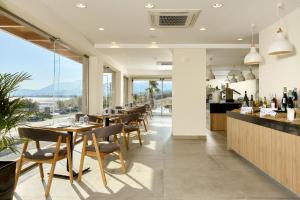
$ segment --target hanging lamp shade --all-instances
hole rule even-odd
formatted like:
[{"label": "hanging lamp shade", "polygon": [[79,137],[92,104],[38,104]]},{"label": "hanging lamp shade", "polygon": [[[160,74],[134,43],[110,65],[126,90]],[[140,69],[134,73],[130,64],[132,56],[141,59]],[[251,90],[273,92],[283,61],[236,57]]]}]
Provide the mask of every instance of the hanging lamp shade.
[{"label": "hanging lamp shade", "polygon": [[258,64],[262,62],[262,58],[260,54],[259,54],[254,46],[253,45],[250,49],[249,53],[245,56],[244,60],[244,64],[247,65],[254,65]]},{"label": "hanging lamp shade", "polygon": [[237,83],[237,78],[236,80],[235,75],[233,75],[232,80],[231,78],[230,83]]},{"label": "hanging lamp shade", "polygon": [[242,72],[241,71],[237,78],[237,81],[240,82],[245,81],[245,78]]},{"label": "hanging lamp shade", "polygon": [[277,32],[276,38],[273,42],[269,48],[268,54],[271,55],[283,55],[288,54],[293,52],[293,48],[292,44],[288,41],[283,33],[283,32],[281,28],[279,28]]},{"label": "hanging lamp shade", "polygon": [[250,69],[250,71],[246,76],[246,80],[255,80],[256,78],[252,71],[252,69]]},{"label": "hanging lamp shade", "polygon": [[210,70],[207,77],[208,80],[212,80],[215,79],[215,75],[213,73],[211,68]]},{"label": "hanging lamp shade", "polygon": [[251,33],[252,37],[250,50],[248,54],[245,56],[244,60],[244,64],[247,65],[255,65],[261,63],[263,61],[262,57],[257,51],[254,44],[254,32],[255,24],[251,24],[251,28],[252,32]]}]

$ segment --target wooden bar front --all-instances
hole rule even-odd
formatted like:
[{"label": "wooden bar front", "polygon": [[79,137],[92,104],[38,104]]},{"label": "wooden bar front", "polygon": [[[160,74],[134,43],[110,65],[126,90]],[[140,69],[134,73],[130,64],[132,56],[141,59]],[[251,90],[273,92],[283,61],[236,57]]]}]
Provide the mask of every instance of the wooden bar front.
[{"label": "wooden bar front", "polygon": [[300,196],[300,136],[293,134],[277,130],[253,123],[227,116],[227,148],[234,151],[246,159],[287,188]]}]

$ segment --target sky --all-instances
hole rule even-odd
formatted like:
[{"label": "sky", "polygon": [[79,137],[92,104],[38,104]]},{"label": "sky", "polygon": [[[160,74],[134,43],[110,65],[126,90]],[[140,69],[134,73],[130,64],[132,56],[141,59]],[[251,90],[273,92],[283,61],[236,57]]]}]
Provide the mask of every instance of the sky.
[{"label": "sky", "polygon": [[[24,82],[21,86],[22,89],[39,89],[47,86],[53,83],[54,65],[54,56],[53,52],[17,37],[10,34],[6,32],[0,30],[0,73],[28,72],[32,76],[31,80]],[[60,77],[61,77],[60,82],[71,82],[75,81],[82,80],[82,66],[81,64],[62,56],[57,56],[56,58],[60,57],[60,67],[59,67],[58,63],[56,69],[60,68]]]}]

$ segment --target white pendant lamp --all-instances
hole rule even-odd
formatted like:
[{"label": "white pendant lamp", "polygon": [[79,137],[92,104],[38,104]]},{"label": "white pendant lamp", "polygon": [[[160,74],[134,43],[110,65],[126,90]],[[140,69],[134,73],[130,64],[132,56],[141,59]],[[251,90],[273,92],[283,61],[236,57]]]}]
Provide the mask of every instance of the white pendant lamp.
[{"label": "white pendant lamp", "polygon": [[245,78],[242,72],[243,71],[241,71],[238,76],[237,79],[238,83],[239,82],[245,81]]},{"label": "white pendant lamp", "polygon": [[215,75],[213,73],[211,68],[210,70],[207,77],[208,80],[212,80],[215,79]]},{"label": "white pendant lamp", "polygon": [[246,80],[255,80],[256,78],[252,71],[251,67],[250,69],[250,71],[246,76]]},{"label": "white pendant lamp", "polygon": [[232,80],[231,78],[230,83],[237,83],[237,78],[236,80],[235,75],[233,75]]},{"label": "white pendant lamp", "polygon": [[249,53],[245,56],[244,60],[244,64],[247,65],[254,65],[258,64],[262,62],[262,58],[260,54],[257,51],[254,45],[253,35],[255,24],[251,24],[252,32],[252,40],[250,49]]},{"label": "white pendant lamp", "polygon": [[[273,42],[270,46],[269,49],[268,54],[271,55],[283,55],[288,54],[293,52],[293,46],[288,40],[285,36],[281,27],[279,27],[277,31],[276,39]],[[280,20],[281,24],[281,26],[283,25],[281,16],[280,15],[279,11],[283,6],[283,4],[282,3],[278,3],[277,6],[278,16]]]}]

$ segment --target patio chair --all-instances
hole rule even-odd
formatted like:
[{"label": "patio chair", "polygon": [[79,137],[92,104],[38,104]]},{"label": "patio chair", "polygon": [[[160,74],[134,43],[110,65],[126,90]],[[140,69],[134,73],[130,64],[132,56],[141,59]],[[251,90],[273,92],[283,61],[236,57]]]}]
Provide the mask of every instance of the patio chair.
[{"label": "patio chair", "polygon": [[139,140],[140,146],[142,146],[142,142],[140,132],[139,124],[139,120],[140,114],[138,113],[132,113],[127,115],[122,118],[122,123],[124,124],[123,131],[123,136],[125,141],[126,147],[128,150],[129,148],[129,143],[130,133],[135,132],[137,132],[137,135]]},{"label": "patio chair", "polygon": [[[119,142],[117,135],[121,133],[122,133],[123,128],[123,124],[117,124],[110,126],[101,128],[97,128],[91,131],[86,132],[82,133],[83,137],[83,143],[81,157],[79,170],[78,181],[80,182],[82,177],[82,173],[85,156],[93,157],[97,158],[103,183],[106,187],[107,181],[105,176],[104,167],[104,157],[109,154],[116,152],[117,152],[118,155],[121,163],[122,169],[125,174],[126,170],[126,169]],[[109,142],[105,141],[105,143],[103,140],[110,136],[114,136],[114,142]],[[92,144],[88,144],[88,141],[92,141]],[[101,139],[104,142],[99,142]]]},{"label": "patio chair", "polygon": [[[25,160],[39,164],[40,175],[41,179],[44,179],[43,163],[51,164],[51,167],[49,175],[48,181],[45,192],[45,196],[48,197],[50,190],[57,160],[58,161],[67,158],[68,162],[69,172],[69,178],[71,185],[73,182],[73,176],[72,163],[70,141],[70,136],[66,133],[57,132],[48,130],[31,128],[19,128],[18,130],[20,138],[26,138],[23,148],[17,169],[16,178],[16,186],[18,181],[23,164]],[[40,148],[40,141],[51,142],[56,143],[55,147],[50,147]],[[29,140],[35,141],[36,145],[36,150],[27,150]],[[67,147],[61,147],[61,143],[65,143]]]}]

